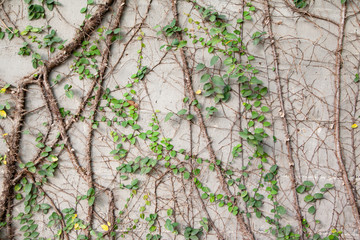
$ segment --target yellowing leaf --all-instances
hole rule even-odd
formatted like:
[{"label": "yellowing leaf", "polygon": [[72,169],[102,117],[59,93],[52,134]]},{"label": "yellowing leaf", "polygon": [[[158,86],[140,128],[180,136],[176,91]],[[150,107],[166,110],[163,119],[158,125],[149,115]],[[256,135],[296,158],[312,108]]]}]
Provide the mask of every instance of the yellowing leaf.
[{"label": "yellowing leaf", "polygon": [[111,226],[111,223],[109,222],[106,223],[108,224],[106,225]]},{"label": "yellowing leaf", "polygon": [[5,111],[4,110],[0,110],[0,116],[4,118],[6,118],[7,115]]},{"label": "yellowing leaf", "polygon": [[77,214],[73,214],[75,215],[71,218],[74,219],[77,217]]},{"label": "yellowing leaf", "polygon": [[354,129],[355,129],[359,126],[357,124],[353,124],[351,127]]},{"label": "yellowing leaf", "polygon": [[196,91],[196,94],[199,95],[203,92],[201,91],[200,89]]},{"label": "yellowing leaf", "polygon": [[3,136],[4,137],[8,135],[8,133],[4,133]]},{"label": "yellowing leaf", "polygon": [[104,225],[106,224],[102,225],[101,224],[101,228],[105,231],[108,231],[109,229],[108,225]]},{"label": "yellowing leaf", "polygon": [[0,91],[1,95],[2,94],[6,92],[6,88],[2,88]]},{"label": "yellowing leaf", "polygon": [[52,156],[51,159],[51,160],[55,162],[56,161],[58,161],[58,158],[56,156]]},{"label": "yellowing leaf", "polygon": [[4,159],[3,164],[6,165],[7,163],[6,159],[5,161]]},{"label": "yellowing leaf", "polygon": [[81,229],[80,228],[79,224],[77,223],[74,224],[74,229],[77,230]]}]

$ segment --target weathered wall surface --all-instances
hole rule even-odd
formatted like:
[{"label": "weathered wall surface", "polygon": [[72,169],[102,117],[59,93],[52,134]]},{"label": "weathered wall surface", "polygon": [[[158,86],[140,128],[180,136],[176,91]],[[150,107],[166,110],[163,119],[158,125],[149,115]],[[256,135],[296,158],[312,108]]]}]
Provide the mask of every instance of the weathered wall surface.
[{"label": "weathered wall surface", "polygon": [[[341,239],[359,239],[358,182],[359,128],[355,125],[359,121],[358,98],[360,89],[355,76],[359,71],[359,2],[347,0],[343,5],[339,0],[309,1],[307,8],[296,8],[291,0],[236,1],[232,0],[198,1],[199,5],[207,8],[211,5],[215,21],[205,17],[193,2],[172,0],[120,1],[94,1],[62,1],[50,12],[45,6],[45,18],[29,21],[28,16],[29,4],[24,1],[2,1],[0,15],[2,32],[8,31],[0,42],[0,86],[5,88],[0,95],[0,104],[10,103],[5,118],[0,119],[1,132],[0,153],[3,157],[0,167],[0,205],[1,239],[120,239],[197,239],[285,239],[318,239],[341,233]],[[207,73],[212,76],[221,76],[227,86],[231,87],[229,100],[215,103],[213,94],[208,93],[201,79]],[[85,21],[93,23],[94,32],[90,31],[76,47],[77,33],[87,14],[93,14],[102,10],[105,14],[95,22],[93,17]],[[175,18],[176,12],[181,30],[170,36],[158,32]],[[54,52],[45,46],[44,38],[53,29],[62,42],[53,42]],[[255,148],[238,134],[246,128],[259,140]],[[9,34],[24,31],[28,25],[43,28],[42,32],[21,33],[9,40]],[[207,42],[218,37],[212,53],[209,44],[193,41],[195,35]],[[36,52],[48,68],[41,65],[33,67],[32,60]],[[24,42],[28,42],[29,56],[22,56],[18,53]],[[181,38],[187,41],[186,46],[165,48]],[[192,238],[186,234],[186,227],[202,230],[203,234],[194,233]],[[68,51],[68,44],[74,44],[76,53],[57,49],[62,43]],[[217,21],[230,24],[214,34],[219,27],[213,24]],[[255,46],[253,36],[255,32],[264,33]],[[169,222],[179,224],[175,228],[179,235],[172,233]],[[257,107],[256,97],[269,109]],[[256,88],[269,88],[263,97]],[[218,110],[211,116],[207,116],[210,106]],[[239,154],[232,154],[238,144],[242,144]],[[255,98],[244,93],[248,86]],[[256,83],[249,81],[253,76],[262,81]],[[225,20],[219,19],[215,12],[226,16]],[[135,169],[139,155],[141,157],[139,169]],[[220,82],[219,92],[225,87]],[[220,59],[211,63],[216,55]],[[267,120],[258,119],[262,114]],[[35,0],[30,4],[42,4]],[[63,57],[54,63],[58,55]],[[217,86],[214,79],[210,85]],[[87,5],[87,12],[81,13]],[[263,135],[262,128],[269,136]]]}]

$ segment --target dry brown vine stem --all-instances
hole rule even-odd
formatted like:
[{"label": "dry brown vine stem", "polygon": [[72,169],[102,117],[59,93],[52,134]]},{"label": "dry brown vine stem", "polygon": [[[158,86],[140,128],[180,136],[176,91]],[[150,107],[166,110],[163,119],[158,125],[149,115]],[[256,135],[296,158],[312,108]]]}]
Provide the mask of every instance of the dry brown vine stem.
[{"label": "dry brown vine stem", "polygon": [[[109,8],[114,1],[112,0],[108,0],[102,5],[100,5],[95,14],[90,19],[85,21],[83,29],[79,31],[70,43],[65,46],[64,51],[55,56],[55,58],[47,62],[47,68],[40,67],[28,76],[23,78],[23,79],[18,86],[15,108],[13,129],[10,138],[10,149],[8,163],[6,166],[3,184],[3,190],[0,201],[0,221],[4,221],[5,216],[7,215],[7,224],[8,236],[12,235],[11,221],[13,187],[16,182],[13,181],[17,174],[16,163],[20,161],[19,158],[18,151],[20,144],[21,134],[21,130],[24,119],[26,87],[30,84],[35,82],[39,75],[40,74],[44,74],[44,69],[46,69],[45,73],[47,77],[48,72],[68,59],[71,55],[81,44],[86,37],[90,35],[101,22],[106,13],[108,12]],[[53,102],[49,103],[53,106]]]},{"label": "dry brown vine stem", "polygon": [[[61,216],[60,223],[63,229],[67,226],[66,225],[64,221],[64,218],[62,213],[56,205],[52,198],[49,195],[43,188],[41,185],[38,185],[37,188],[43,193],[45,198],[48,199],[48,200],[56,213],[60,216]],[[67,232],[66,231],[62,231],[61,236],[67,240],[69,240],[69,236]],[[34,175],[31,175],[30,178],[34,181],[32,182],[36,182]]]},{"label": "dry brown vine stem", "polygon": [[309,19],[307,17],[313,18],[321,20],[332,23],[333,24],[337,26],[340,24],[337,22],[328,18],[310,13],[307,11],[296,8],[294,5],[289,2],[289,0],[284,0],[285,3],[292,11],[297,13],[304,17],[305,19]]},{"label": "dry brown vine stem", "polygon": [[[3,222],[7,213],[8,215],[12,216],[11,212],[12,212],[13,186],[11,183],[13,178],[16,176],[17,170],[16,164],[19,160],[19,148],[21,136],[21,130],[23,123],[24,119],[24,115],[26,91],[25,92],[26,88],[21,82],[18,87],[18,90],[16,95],[16,99],[14,115],[14,123],[12,131],[8,139],[9,145],[8,163],[5,166],[5,171],[1,197],[0,202],[0,222]],[[11,221],[7,223],[9,224],[11,229]]]},{"label": "dry brown vine stem", "polygon": [[345,186],[349,199],[350,204],[357,226],[359,233],[360,231],[360,218],[359,211],[351,182],[349,180],[345,165],[344,157],[342,152],[342,148],[340,140],[340,103],[341,91],[340,87],[341,81],[342,57],[342,53],[344,40],[344,33],[346,21],[347,3],[346,1],[341,8],[341,18],[339,26],[339,34],[337,46],[335,54],[336,55],[335,62],[335,70],[334,85],[335,89],[334,100],[334,129],[335,151],[336,157]]},{"label": "dry brown vine stem", "polygon": [[[25,94],[25,90],[28,85],[35,82],[38,77],[43,71],[43,67],[40,67],[29,75],[23,78],[20,82],[17,89],[17,94],[15,106],[14,123],[12,132],[10,135],[10,141],[12,148],[10,148],[8,164],[6,165],[5,176],[6,181],[3,181],[3,190],[0,201],[0,221],[3,221],[6,212],[11,212],[11,209],[6,209],[6,202],[11,199],[13,186],[17,183],[13,181],[17,174],[15,163],[18,161],[18,151],[20,143],[21,133],[21,128],[23,123],[25,104],[24,106]],[[64,50],[48,61],[47,66],[47,71],[50,71],[67,60],[78,47],[82,44],[83,40],[89,36],[101,22],[106,13],[108,12],[110,7],[114,1],[112,0],[107,0],[104,4],[100,5],[94,15],[88,20],[84,22],[82,30],[79,30],[71,42],[64,47]],[[20,180],[25,174],[27,172],[23,170],[21,176],[16,179]],[[11,222],[7,224],[11,225]]]},{"label": "dry brown vine stem", "polygon": [[[114,34],[112,33],[107,35],[105,48],[102,54],[102,59],[98,76],[96,80],[94,81],[98,83],[98,89],[96,93],[95,98],[91,111],[95,113],[91,115],[90,121],[92,123],[96,119],[97,111],[98,106],[101,98],[102,92],[102,85],[104,81],[104,77],[105,73],[108,68],[109,58],[111,49],[112,41]],[[87,163],[86,167],[88,187],[89,189],[94,187],[93,179],[92,160],[92,153],[91,155],[92,147],[92,142],[93,132],[92,126],[90,123],[87,139],[85,153],[86,151],[85,162]],[[120,21],[124,11],[126,3],[126,0],[122,0],[119,4],[115,19],[110,27],[110,30],[115,30],[120,25]],[[93,218],[93,213],[94,205],[88,206],[88,212],[87,221],[90,227],[92,226]],[[111,226],[114,226],[115,220],[114,215],[113,217],[114,212],[110,210],[109,206],[109,213],[113,213],[109,217],[109,221],[111,224]],[[86,236],[90,239],[90,232],[88,227],[86,230]],[[113,194],[111,191],[111,195],[110,204],[113,200]],[[109,236],[110,239],[114,237]]]},{"label": "dry brown vine stem", "polygon": [[301,213],[301,209],[299,205],[298,197],[296,191],[296,182],[295,167],[295,163],[293,157],[291,145],[291,137],[289,132],[288,123],[286,116],[286,111],[284,103],[279,67],[278,55],[275,43],[275,38],[272,29],[272,21],[270,13],[270,6],[268,0],[264,0],[264,5],[265,15],[264,22],[267,26],[273,57],[273,61],[275,69],[275,78],[277,89],[277,93],[279,97],[280,106],[281,110],[281,118],[283,127],[285,134],[287,151],[287,155],[289,166],[289,174],[291,185],[291,189],[293,200],[293,206],[295,210],[298,227],[302,238],[303,238],[302,221],[303,218]]},{"label": "dry brown vine stem", "polygon": [[[222,173],[221,169],[216,163],[216,155],[211,143],[211,140],[207,132],[203,117],[200,109],[194,106],[194,110],[196,114],[201,131],[204,136],[206,140],[208,152],[209,152],[211,161],[214,165],[216,170],[217,175],[223,190],[228,196],[232,196],[232,194],[228,187],[225,179]],[[184,76],[185,86],[189,95],[191,102],[197,99],[196,98],[192,85],[192,79],[186,58],[184,47],[179,49],[182,61],[182,65]],[[253,234],[244,221],[242,214],[237,214],[236,217],[243,239],[248,240],[253,240],[255,239]],[[179,25],[178,16],[177,4],[177,0],[172,0],[172,9],[175,20],[177,25]],[[179,41],[182,41],[182,34],[178,32],[176,34]]]}]

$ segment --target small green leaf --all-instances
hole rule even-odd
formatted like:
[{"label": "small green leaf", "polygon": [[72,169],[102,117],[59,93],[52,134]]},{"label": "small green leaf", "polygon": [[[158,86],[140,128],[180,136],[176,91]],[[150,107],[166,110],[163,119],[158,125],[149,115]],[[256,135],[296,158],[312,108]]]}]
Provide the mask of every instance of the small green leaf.
[{"label": "small green leaf", "polygon": [[33,184],[31,183],[29,183],[25,185],[24,190],[25,193],[28,194],[31,192]]},{"label": "small green leaf", "polygon": [[261,106],[261,111],[264,112],[269,112],[270,109],[268,108],[270,107],[264,106],[262,108]]},{"label": "small green leaf", "polygon": [[178,111],[177,115],[178,113],[178,115],[182,115],[186,114],[187,110],[185,109],[180,109],[182,110]]},{"label": "small green leaf", "polygon": [[91,206],[93,205],[95,200],[95,196],[91,196],[88,200],[88,205]]},{"label": "small green leaf", "polygon": [[305,196],[304,201],[306,202],[310,202],[314,200],[314,197],[313,196],[309,194],[310,195]]},{"label": "small green leaf", "polygon": [[172,216],[173,214],[173,208],[172,210],[171,208],[167,210],[167,214],[168,216]]},{"label": "small green leaf", "polygon": [[277,206],[276,209],[278,213],[278,214],[282,215],[286,214],[287,211],[286,210],[283,206]]},{"label": "small green leaf", "polygon": [[169,112],[166,116],[164,121],[167,122],[169,119],[170,121],[170,118],[175,114],[173,112]]},{"label": "small green leaf", "polygon": [[310,181],[304,181],[303,184],[304,185],[308,187],[312,187],[315,185]]},{"label": "small green leaf", "polygon": [[198,70],[199,71],[204,69],[205,67],[206,66],[202,63],[201,63],[197,65],[196,70]]},{"label": "small green leaf", "polygon": [[218,56],[214,56],[211,58],[210,65],[211,66],[212,66],[216,64],[219,59],[219,57]]},{"label": "small green leaf", "polygon": [[301,185],[296,188],[296,192],[301,194],[302,192],[303,194],[306,188],[304,185]]},{"label": "small green leaf", "polygon": [[191,114],[188,114],[186,118],[187,120],[191,120],[195,117]]},{"label": "small green leaf", "polygon": [[329,183],[326,183],[324,186],[325,188],[330,189],[334,187],[334,185]]},{"label": "small green leaf", "polygon": [[314,206],[311,206],[308,210],[309,213],[313,215],[315,214],[316,210]]},{"label": "small green leaf", "polygon": [[225,83],[223,79],[219,76],[213,76],[212,78],[212,82],[217,86],[225,86]]},{"label": "small green leaf", "polygon": [[202,199],[206,199],[210,196],[206,193],[203,193],[201,196]]},{"label": "small green leaf", "polygon": [[315,193],[314,196],[314,198],[318,200],[318,199],[322,199],[323,198],[323,194],[321,193]]},{"label": "small green leaf", "polygon": [[210,74],[207,73],[203,75],[202,74],[200,82],[203,83],[208,81],[210,77]]}]

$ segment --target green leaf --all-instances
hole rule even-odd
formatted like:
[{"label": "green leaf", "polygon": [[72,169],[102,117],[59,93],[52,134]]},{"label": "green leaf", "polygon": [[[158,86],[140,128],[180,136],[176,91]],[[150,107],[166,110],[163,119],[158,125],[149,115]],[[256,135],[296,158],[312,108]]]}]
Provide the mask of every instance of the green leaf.
[{"label": "green leaf", "polygon": [[208,81],[210,77],[210,74],[207,73],[203,75],[202,74],[200,82],[203,83]]},{"label": "green leaf", "polygon": [[168,122],[166,121],[170,120],[170,118],[175,114],[173,112],[169,112],[166,116],[164,122]]},{"label": "green leaf", "polygon": [[31,183],[29,183],[25,185],[24,190],[25,193],[28,194],[31,192],[33,184]]},{"label": "green leaf", "polygon": [[322,199],[323,198],[323,194],[321,193],[315,193],[314,196],[314,198],[318,200],[318,199]]},{"label": "green leaf", "polygon": [[44,148],[46,146],[42,143],[39,143],[35,146],[39,148]]},{"label": "green leaf", "polygon": [[283,206],[277,206],[276,209],[278,213],[278,214],[282,215],[286,214],[287,211],[286,210]]},{"label": "green leaf", "polygon": [[184,41],[181,41],[177,47],[177,48],[181,48],[187,45],[187,41],[183,40]]},{"label": "green leaf", "polygon": [[249,57],[248,55],[248,60],[251,61],[255,59],[255,57],[251,55]]},{"label": "green leaf", "polygon": [[201,63],[197,65],[196,70],[198,70],[199,71],[204,69],[205,67],[206,66],[202,63]]},{"label": "green leaf", "polygon": [[172,216],[173,214],[173,208],[172,210],[171,208],[167,210],[167,214],[168,216]]},{"label": "green leaf", "polygon": [[201,196],[202,199],[206,199],[210,196],[206,193],[203,193]]},{"label": "green leaf", "polygon": [[310,195],[305,196],[304,201],[306,202],[310,202],[314,200],[314,197],[313,196],[309,194]]},{"label": "green leaf", "polygon": [[95,200],[95,196],[91,196],[88,200],[88,205],[91,206],[93,205]]},{"label": "green leaf", "polygon": [[278,168],[278,165],[274,164],[276,165],[274,165],[270,168],[270,172],[273,173],[275,173]]},{"label": "green leaf", "polygon": [[315,214],[316,210],[314,206],[311,206],[308,210],[309,213],[313,215]]},{"label": "green leaf", "polygon": [[225,86],[225,83],[223,79],[219,76],[213,76],[212,78],[212,82],[217,86]]},{"label": "green leaf", "polygon": [[87,11],[87,7],[85,7],[81,9],[80,12],[81,13],[86,13]]},{"label": "green leaf", "polygon": [[185,109],[180,109],[182,110],[178,111],[177,115],[178,113],[178,115],[182,115],[186,114],[187,110]]},{"label": "green leaf", "polygon": [[264,127],[268,127],[271,126],[271,123],[267,121],[266,120],[263,124]]},{"label": "green leaf", "polygon": [[357,83],[360,81],[360,79],[359,74],[355,74],[354,82]]},{"label": "green leaf", "polygon": [[304,185],[301,185],[296,188],[296,192],[301,194],[302,192],[303,194],[306,188]]},{"label": "green leaf", "polygon": [[219,59],[219,57],[218,56],[214,56],[211,58],[210,65],[211,66],[212,66],[216,64]]},{"label": "green leaf", "polygon": [[24,208],[26,209],[24,209],[26,214],[29,214],[31,211],[31,206],[29,205]]},{"label": "green leaf", "polygon": [[22,187],[22,185],[20,184],[16,184],[14,188],[15,191],[19,191]]},{"label": "green leaf", "polygon": [[40,207],[41,209],[46,210],[51,208],[52,207],[48,204],[41,204]]},{"label": "green leaf", "polygon": [[141,128],[140,125],[136,124],[135,124],[131,127],[135,130],[137,130]]},{"label": "green leaf", "polygon": [[113,33],[115,34],[119,34],[121,30],[120,28],[115,28],[117,29],[114,29]]},{"label": "green leaf", "polygon": [[87,196],[89,197],[94,195],[95,193],[95,192],[94,188],[90,188],[87,192]]},{"label": "green leaf", "polygon": [[195,117],[191,114],[188,114],[186,118],[187,120],[191,120]]},{"label": "green leaf", "polygon": [[261,111],[264,112],[269,112],[270,109],[268,108],[270,107],[264,106],[262,108],[261,106]]},{"label": "green leaf", "polygon": [[47,152],[51,152],[52,150],[52,148],[48,146],[47,146],[44,151]]},{"label": "green leaf", "polygon": [[70,91],[66,91],[66,93],[65,93],[68,98],[71,99],[73,98],[74,94],[72,90],[68,90]]},{"label": "green leaf", "polygon": [[185,180],[186,179],[189,179],[190,177],[190,173],[188,172],[184,172],[183,176]]},{"label": "green leaf", "polygon": [[329,183],[326,183],[324,186],[325,188],[330,189],[334,187],[334,185]]},{"label": "green leaf", "polygon": [[310,181],[304,181],[303,184],[304,185],[308,187],[312,187],[315,185]]}]

